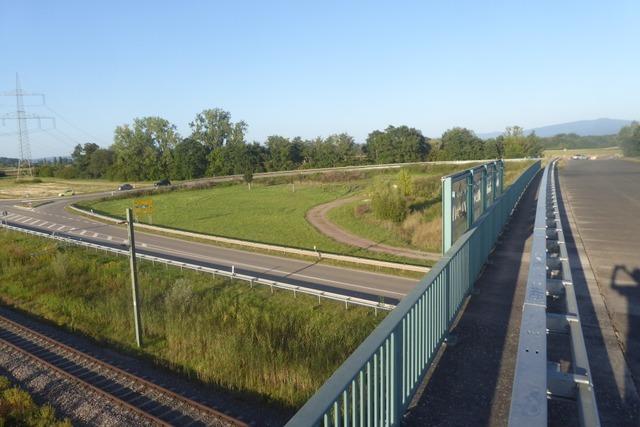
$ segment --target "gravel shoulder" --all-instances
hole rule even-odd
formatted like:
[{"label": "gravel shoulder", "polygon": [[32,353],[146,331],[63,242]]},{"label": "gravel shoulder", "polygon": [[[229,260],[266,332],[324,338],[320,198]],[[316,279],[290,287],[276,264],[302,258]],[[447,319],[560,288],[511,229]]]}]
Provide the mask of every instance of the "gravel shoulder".
[{"label": "gravel shoulder", "polygon": [[361,196],[350,197],[339,199],[323,204],[314,207],[307,212],[306,217],[307,221],[319,231],[332,239],[342,243],[376,252],[385,253],[398,256],[415,259],[437,261],[441,256],[441,254],[391,246],[381,242],[377,242],[361,237],[343,229],[332,222],[327,217],[327,213],[333,209],[358,200]]}]

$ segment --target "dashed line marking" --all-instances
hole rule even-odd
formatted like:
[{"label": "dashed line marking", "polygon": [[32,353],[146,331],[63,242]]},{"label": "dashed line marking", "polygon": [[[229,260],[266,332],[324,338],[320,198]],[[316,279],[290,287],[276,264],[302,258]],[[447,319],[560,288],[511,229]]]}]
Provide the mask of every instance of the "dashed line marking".
[{"label": "dashed line marking", "polygon": [[53,223],[51,225],[47,227],[47,228],[51,229],[55,227],[57,224]]},{"label": "dashed line marking", "polygon": [[108,237],[107,235],[107,240],[110,241],[114,238],[113,237],[109,235]]},{"label": "dashed line marking", "polygon": [[65,226],[61,226],[56,230],[60,231],[65,229],[67,227]]},{"label": "dashed line marking", "polygon": [[93,236],[91,236],[95,238],[99,237],[99,234],[98,233],[93,233]]},{"label": "dashed line marking", "polygon": [[80,235],[85,235],[87,231],[88,230],[82,230],[80,233]]}]

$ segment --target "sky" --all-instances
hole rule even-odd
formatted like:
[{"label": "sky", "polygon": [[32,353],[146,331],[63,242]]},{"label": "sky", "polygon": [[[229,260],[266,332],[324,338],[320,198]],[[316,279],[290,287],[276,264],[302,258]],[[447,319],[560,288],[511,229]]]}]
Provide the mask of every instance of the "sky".
[{"label": "sky", "polygon": [[[221,108],[230,112],[234,121],[243,120],[249,124],[247,140],[262,142],[271,134],[309,138],[347,132],[363,143],[369,132],[396,124],[419,128],[428,137],[439,137],[448,127],[465,126],[479,133],[500,130],[512,124],[528,128],[563,122],[604,117],[627,119],[640,119],[640,2],[636,0],[585,1],[362,1],[134,1],[0,1],[0,92],[14,90],[17,71],[24,91],[46,93],[46,107],[38,106],[40,97],[24,98],[29,113],[57,117],[55,130],[46,120],[41,131],[33,120],[30,137],[33,158],[69,154],[76,143],[95,142],[105,147],[112,143],[114,128],[144,116],[160,116],[175,124],[183,137],[190,133],[189,123],[202,109]],[[16,157],[18,150],[15,119],[0,122],[0,156]],[[0,117],[15,110],[15,97],[0,97]]]}]

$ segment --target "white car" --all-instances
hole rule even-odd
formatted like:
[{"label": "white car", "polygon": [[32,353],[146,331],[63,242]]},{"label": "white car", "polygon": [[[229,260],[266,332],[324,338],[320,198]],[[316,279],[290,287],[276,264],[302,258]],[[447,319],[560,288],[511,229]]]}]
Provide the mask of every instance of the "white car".
[{"label": "white car", "polygon": [[72,196],[76,193],[73,190],[69,189],[67,189],[57,195],[60,197],[68,196]]}]

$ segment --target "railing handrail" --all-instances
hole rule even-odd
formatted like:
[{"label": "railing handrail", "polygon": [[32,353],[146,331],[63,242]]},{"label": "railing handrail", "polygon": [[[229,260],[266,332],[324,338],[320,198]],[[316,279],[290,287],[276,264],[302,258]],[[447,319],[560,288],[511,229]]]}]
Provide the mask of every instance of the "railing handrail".
[{"label": "railing handrail", "polygon": [[[345,392],[366,366],[376,355],[389,341],[392,336],[398,341],[402,339],[402,334],[396,337],[399,328],[407,321],[407,317],[427,291],[451,266],[452,259],[456,258],[462,250],[467,249],[472,238],[480,228],[486,225],[492,218],[496,217],[498,208],[503,206],[502,202],[513,199],[513,206],[521,196],[528,184],[540,169],[540,162],[538,161],[524,172],[513,185],[492,204],[469,230],[463,234],[409,294],[405,296],[395,308],[362,343],[294,416],[287,425],[292,427],[314,425],[318,424],[323,417],[327,426],[327,415],[333,405],[335,421],[342,418],[346,420],[355,415],[344,412],[340,415],[336,413],[335,405],[341,394],[346,404],[347,399]],[[447,322],[450,326],[450,319],[454,318],[456,313],[447,313]],[[404,408],[396,407],[393,416],[399,420],[397,411]],[[413,385],[404,384],[404,388],[415,389]],[[478,273],[469,268],[469,274],[474,276]],[[398,381],[399,372],[392,381]],[[510,205],[509,214],[514,209]],[[476,270],[484,263],[483,259]],[[496,235],[491,238],[496,239],[498,230],[496,230]],[[441,336],[440,343],[445,338]],[[461,303],[455,303],[459,307]]]}]

